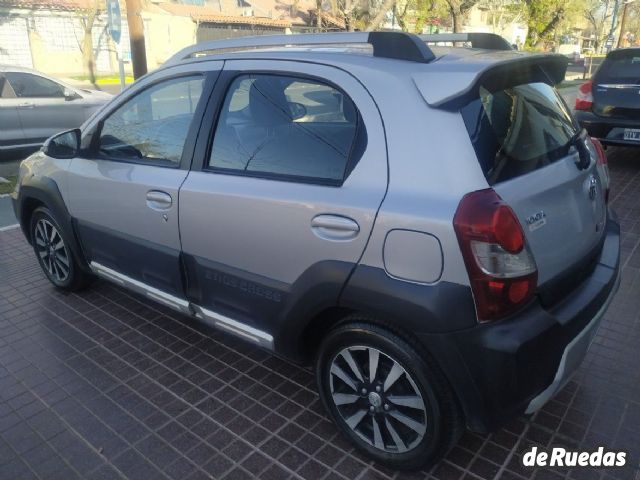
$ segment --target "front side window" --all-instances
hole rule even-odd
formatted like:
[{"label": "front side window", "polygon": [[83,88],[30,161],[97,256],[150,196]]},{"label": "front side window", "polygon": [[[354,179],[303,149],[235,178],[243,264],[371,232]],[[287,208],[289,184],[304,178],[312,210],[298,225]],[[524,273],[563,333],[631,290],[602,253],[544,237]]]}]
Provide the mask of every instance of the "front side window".
[{"label": "front side window", "polygon": [[41,76],[20,72],[7,72],[6,77],[17,97],[24,98],[57,98],[64,97],[64,87],[57,83]]},{"label": "front side window", "polygon": [[481,87],[478,98],[463,108],[461,112],[481,166],[488,181],[491,185],[529,173],[565,157],[578,130],[570,112],[554,88],[544,83],[528,83],[514,86],[496,91],[490,91]]},{"label": "front side window", "polygon": [[201,96],[204,78],[199,76],[175,79],[163,82],[145,90],[128,101],[114,112],[103,122],[99,140],[99,153],[112,159],[173,164],[179,164],[193,116]]},{"label": "front side window", "polygon": [[325,183],[342,183],[348,171],[359,124],[359,117],[355,106],[349,97],[339,90],[319,81],[280,75],[256,74],[237,77],[230,86],[218,120],[208,167],[219,171],[271,178],[280,178]]}]

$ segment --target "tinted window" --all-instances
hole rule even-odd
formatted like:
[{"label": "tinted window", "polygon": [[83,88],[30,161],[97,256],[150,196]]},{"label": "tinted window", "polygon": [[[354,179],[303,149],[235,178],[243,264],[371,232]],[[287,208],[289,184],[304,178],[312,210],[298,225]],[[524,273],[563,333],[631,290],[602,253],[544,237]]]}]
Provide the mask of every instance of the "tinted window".
[{"label": "tinted window", "polygon": [[35,97],[39,98],[64,97],[64,87],[61,85],[46,78],[26,73],[16,72],[7,72],[6,76],[17,97]]},{"label": "tinted window", "polygon": [[640,50],[626,51],[623,50],[610,54],[605,60],[597,73],[596,78],[598,83],[612,83],[635,84],[640,84]]},{"label": "tinted window", "polygon": [[577,129],[566,106],[553,87],[543,83],[534,83],[515,86],[493,92],[480,88],[480,98],[473,101],[462,109],[462,114],[479,161],[488,181],[492,184],[510,179],[530,172],[543,167],[566,156],[573,137],[577,133]]},{"label": "tinted window", "polygon": [[277,75],[251,75],[236,78],[229,90],[222,109],[215,134],[209,166],[216,169],[269,177],[288,177],[311,181],[324,181],[332,183],[341,183],[345,177],[359,122],[355,106],[347,96],[335,88],[317,81]]},{"label": "tinted window", "polygon": [[8,82],[4,77],[0,75],[0,98],[13,98],[16,96],[15,95]]},{"label": "tinted window", "polygon": [[149,160],[177,164],[180,160],[192,118],[201,95],[203,82],[202,77],[187,77],[164,82],[144,91],[128,101],[105,120],[102,127],[99,142],[100,153],[111,158],[139,161]]}]

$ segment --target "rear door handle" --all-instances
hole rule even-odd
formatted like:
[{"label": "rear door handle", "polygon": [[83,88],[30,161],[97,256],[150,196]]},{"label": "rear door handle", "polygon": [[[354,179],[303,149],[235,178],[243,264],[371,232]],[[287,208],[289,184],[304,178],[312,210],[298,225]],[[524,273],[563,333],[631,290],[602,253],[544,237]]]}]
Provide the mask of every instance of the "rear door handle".
[{"label": "rear door handle", "polygon": [[154,190],[149,190],[146,195],[146,202],[148,207],[152,209],[157,211],[166,210],[170,209],[172,205],[172,197],[167,193],[162,191]]},{"label": "rear door handle", "polygon": [[25,102],[18,105],[18,107],[22,108],[26,108],[31,109],[35,107],[35,104],[30,102]]},{"label": "rear door handle", "polygon": [[354,220],[350,218],[338,215],[330,214],[321,214],[313,218],[311,222],[311,227],[314,234],[320,238],[335,241],[341,241],[350,240],[356,237],[360,230],[359,224]]}]

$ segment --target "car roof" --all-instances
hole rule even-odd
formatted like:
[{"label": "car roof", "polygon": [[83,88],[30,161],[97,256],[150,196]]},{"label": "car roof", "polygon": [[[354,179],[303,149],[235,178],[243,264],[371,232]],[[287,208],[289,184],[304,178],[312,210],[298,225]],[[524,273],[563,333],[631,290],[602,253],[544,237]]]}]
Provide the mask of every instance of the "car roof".
[{"label": "car roof", "polygon": [[[564,67],[561,72],[552,75],[557,84],[563,79],[567,60],[565,56],[554,54],[535,54],[512,50],[489,50],[455,47],[430,47],[435,56],[431,62],[420,62],[373,56],[371,48],[344,45],[327,47],[278,47],[246,49],[241,51],[213,53],[184,59],[170,64],[160,69],[206,61],[257,60],[277,60],[316,63],[332,66],[349,72],[365,83],[372,74],[372,69],[384,72],[386,76],[412,78],[418,87],[426,101],[431,105],[436,106],[468,90],[477,83],[484,73],[496,67],[503,67],[514,62],[521,64],[533,62],[548,62],[552,60],[557,64],[563,63]],[[559,66],[553,68],[559,72]]]},{"label": "car roof", "polygon": [[6,65],[0,64],[0,72],[11,72],[32,73],[42,75],[43,75],[42,72],[29,68],[25,67],[9,65]]},{"label": "car roof", "polygon": [[315,61],[330,65],[344,67],[351,65],[356,66],[367,64],[371,67],[386,68],[393,65],[402,72],[453,69],[457,71],[464,70],[478,70],[490,64],[531,56],[533,54],[512,50],[490,50],[459,47],[446,47],[438,46],[430,47],[436,56],[432,62],[424,63],[407,60],[373,56],[372,47],[358,47],[347,45],[341,46],[337,45],[329,47],[304,47],[298,46],[284,47],[255,48],[209,54],[206,53],[166,65],[167,67],[179,64],[185,64],[211,60],[257,59],[272,60]]},{"label": "car roof", "polygon": [[607,54],[607,58],[617,57],[618,56],[622,57],[626,56],[626,54],[636,55],[640,55],[640,47],[629,47],[627,48],[621,48],[612,50]]}]

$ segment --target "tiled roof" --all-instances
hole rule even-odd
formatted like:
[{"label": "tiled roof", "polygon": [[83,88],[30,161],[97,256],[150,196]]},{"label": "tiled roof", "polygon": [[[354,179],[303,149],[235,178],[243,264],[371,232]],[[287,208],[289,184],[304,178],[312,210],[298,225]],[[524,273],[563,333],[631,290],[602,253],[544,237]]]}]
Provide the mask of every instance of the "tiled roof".
[{"label": "tiled roof", "polygon": [[[315,0],[248,0],[252,7],[254,14],[261,15],[267,15],[271,17],[289,20],[294,25],[302,26],[307,25],[309,18],[309,11],[315,8]],[[297,8],[292,8],[295,2]]]},{"label": "tiled roof", "polygon": [[162,3],[157,6],[174,15],[190,17],[195,21],[213,23],[239,24],[267,26],[283,28],[287,28],[291,26],[291,22],[287,20],[274,19],[265,17],[246,16],[234,15],[225,15],[209,7],[167,3]]}]

